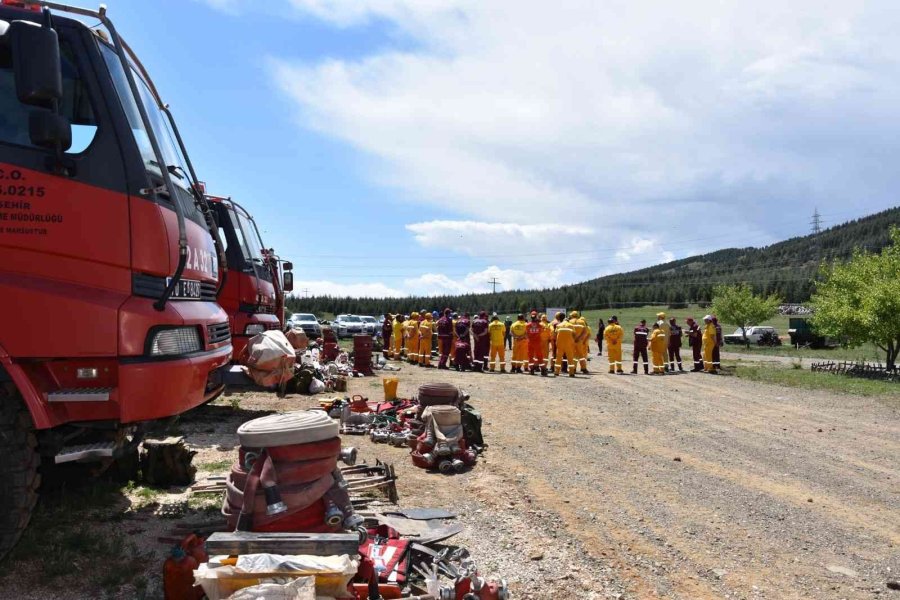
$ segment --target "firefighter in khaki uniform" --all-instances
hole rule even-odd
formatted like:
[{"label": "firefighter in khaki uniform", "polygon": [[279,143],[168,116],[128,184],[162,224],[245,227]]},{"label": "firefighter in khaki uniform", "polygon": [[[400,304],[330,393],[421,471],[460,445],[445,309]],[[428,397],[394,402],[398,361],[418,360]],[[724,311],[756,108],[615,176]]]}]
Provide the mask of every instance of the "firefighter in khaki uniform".
[{"label": "firefighter in khaki uniform", "polygon": [[609,364],[609,373],[623,373],[622,364],[622,344],[624,337],[624,329],[617,323],[617,318],[614,316],[608,320],[608,324],[604,331],[604,336],[607,346],[607,353]]},{"label": "firefighter in khaki uniform", "polygon": [[431,367],[432,345],[432,337],[434,333],[434,324],[432,320],[432,315],[426,311],[418,327],[419,337],[419,365],[426,367]]},{"label": "firefighter in khaki uniform", "polygon": [[490,371],[495,371],[495,364],[499,361],[500,372],[506,373],[505,350],[506,325],[500,321],[498,316],[494,314],[491,319],[488,329],[490,340]]},{"label": "firefighter in khaki uniform", "polygon": [[397,314],[392,323],[392,341],[393,347],[392,356],[393,360],[400,360],[402,356],[403,341],[404,333],[404,326],[403,317],[401,314]]},{"label": "firefighter in khaki uniform", "polygon": [[703,319],[705,324],[702,336],[702,347],[704,371],[708,373],[717,373],[717,366],[714,362],[714,349],[718,347],[718,342],[716,329],[712,316],[706,315]]},{"label": "firefighter in khaki uniform", "polygon": [[419,317],[419,312],[412,312],[409,319],[404,323],[404,335],[406,342],[406,355],[407,361],[411,364],[417,364],[419,353],[418,347],[419,341],[418,337]]},{"label": "firefighter in khaki uniform", "polygon": [[514,373],[524,373],[524,369],[528,363],[528,345],[526,331],[527,326],[524,316],[520,314],[510,328],[513,344],[513,351],[511,363],[512,365],[511,371]]},{"label": "firefighter in khaki uniform", "polygon": [[541,335],[541,345],[542,353],[546,361],[546,365],[548,369],[552,367],[550,351],[551,342],[553,337],[553,330],[550,323],[548,322],[546,314],[540,314],[540,321],[543,328]]},{"label": "firefighter in khaki uniform", "polygon": [[567,360],[569,376],[575,377],[576,362],[575,361],[575,330],[570,321],[566,321],[564,313],[560,312],[555,316],[554,331],[555,361],[554,368],[554,375],[560,376],[563,359]]},{"label": "firefighter in khaki uniform", "polygon": [[586,358],[582,352],[587,332],[585,324],[578,311],[571,311],[568,322],[574,333],[574,346],[573,350],[575,357],[575,361],[576,365],[581,365],[582,372],[587,373],[587,369]]}]

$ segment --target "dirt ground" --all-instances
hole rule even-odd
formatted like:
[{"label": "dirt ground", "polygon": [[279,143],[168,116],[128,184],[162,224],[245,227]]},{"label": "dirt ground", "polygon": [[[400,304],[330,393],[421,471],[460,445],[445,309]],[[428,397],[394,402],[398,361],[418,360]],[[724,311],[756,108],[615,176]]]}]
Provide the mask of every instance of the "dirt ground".
[{"label": "dirt ground", "polygon": [[[362,460],[382,459],[396,464],[401,505],[445,507],[457,511],[467,530],[452,541],[468,547],[485,573],[508,578],[515,598],[553,599],[618,598],[899,598],[886,584],[900,577],[900,407],[886,401],[756,384],[725,376],[684,374],[662,377],[597,374],[552,379],[522,375],[461,373],[423,369],[402,365],[400,395],[410,395],[425,381],[449,381],[467,390],[484,417],[484,435],[489,448],[473,471],[447,477],[413,468],[405,451],[354,437],[345,442],[360,447]],[[224,473],[234,455],[238,423],[269,411],[313,407],[316,397],[247,394],[228,396],[185,417],[178,428],[198,451],[199,476]],[[96,527],[115,527],[151,546],[136,568],[145,570],[140,585],[125,585],[111,597],[160,597],[160,569],[167,545],[155,540],[170,533],[176,521],[158,516],[160,506],[184,503],[185,495],[175,490],[147,499],[126,491],[116,505],[126,515],[114,524],[96,523]],[[33,584],[26,590],[11,586],[16,598],[97,597],[97,593],[80,593],[80,577],[71,578],[62,597]],[[376,399],[382,395],[380,377],[352,379],[350,391]],[[207,507],[191,503],[183,519],[215,518],[215,497]],[[605,359],[594,357],[592,368],[605,370]]]}]

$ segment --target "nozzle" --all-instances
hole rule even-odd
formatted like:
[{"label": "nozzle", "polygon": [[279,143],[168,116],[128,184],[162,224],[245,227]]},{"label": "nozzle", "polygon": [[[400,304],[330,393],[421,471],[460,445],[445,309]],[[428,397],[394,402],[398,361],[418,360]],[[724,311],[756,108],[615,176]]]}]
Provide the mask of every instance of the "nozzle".
[{"label": "nozzle", "polygon": [[344,464],[348,466],[352,466],[356,464],[358,453],[356,448],[352,447],[346,447],[341,450],[339,457]]},{"label": "nozzle", "polygon": [[454,469],[457,473],[461,473],[464,469],[465,468],[465,464],[462,460],[456,459],[452,460],[452,465]]},{"label": "nozzle", "polygon": [[288,508],[282,500],[277,486],[272,486],[264,488],[264,493],[267,505],[266,514],[270,516],[286,512]]},{"label": "nozzle", "polygon": [[445,474],[449,474],[454,472],[453,462],[449,460],[443,460],[438,464],[438,469],[441,473]]},{"label": "nozzle", "polygon": [[344,519],[344,513],[333,503],[328,503],[325,515],[325,523],[332,527],[340,526]]}]

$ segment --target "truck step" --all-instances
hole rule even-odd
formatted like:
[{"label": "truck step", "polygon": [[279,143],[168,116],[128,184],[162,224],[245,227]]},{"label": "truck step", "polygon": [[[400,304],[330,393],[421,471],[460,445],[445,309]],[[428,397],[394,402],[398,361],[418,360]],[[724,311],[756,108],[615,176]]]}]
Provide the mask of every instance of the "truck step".
[{"label": "truck step", "polygon": [[113,457],[116,444],[114,441],[106,441],[86,444],[66,446],[61,449],[59,453],[55,456],[55,463],[58,464],[86,459],[90,459],[109,458]]},{"label": "truck step", "polygon": [[63,389],[47,393],[45,395],[48,402],[97,402],[108,401],[113,388],[73,388],[69,389]]}]

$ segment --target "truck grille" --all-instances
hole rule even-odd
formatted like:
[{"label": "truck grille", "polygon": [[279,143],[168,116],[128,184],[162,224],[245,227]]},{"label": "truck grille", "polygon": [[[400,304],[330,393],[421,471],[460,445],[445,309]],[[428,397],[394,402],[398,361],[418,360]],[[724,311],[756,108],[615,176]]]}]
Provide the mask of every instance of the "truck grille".
[{"label": "truck grille", "polygon": [[[132,293],[137,296],[147,297],[156,299],[160,297],[165,289],[166,285],[166,278],[138,273],[132,273]],[[199,301],[215,301],[216,297],[217,283],[209,282],[200,282],[201,294]]]},{"label": "truck grille", "polygon": [[211,345],[220,343],[231,339],[230,325],[227,321],[222,323],[208,325],[207,329],[208,337],[208,343]]}]

